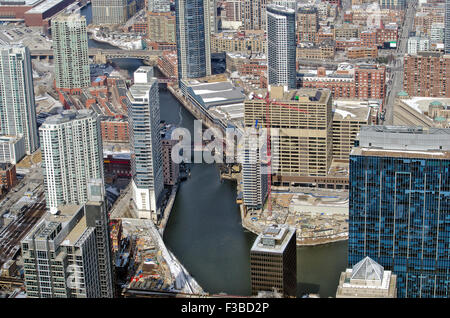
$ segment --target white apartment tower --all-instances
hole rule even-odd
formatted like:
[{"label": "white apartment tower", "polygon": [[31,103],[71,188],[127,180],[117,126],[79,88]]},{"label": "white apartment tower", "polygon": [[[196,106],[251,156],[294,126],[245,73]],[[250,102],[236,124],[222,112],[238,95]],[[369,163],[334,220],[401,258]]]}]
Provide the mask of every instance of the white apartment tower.
[{"label": "white apartment tower", "polygon": [[55,72],[55,82],[56,88],[71,92],[79,91],[83,88],[90,86],[90,72],[88,50],[88,42],[85,17],[75,14],[70,15],[62,14],[51,20],[54,56]]},{"label": "white apartment tower", "polygon": [[70,111],[66,110],[59,114],[48,118],[40,128],[41,145],[47,208],[53,211],[62,205],[71,204],[82,204],[88,201],[88,183],[94,179],[103,181],[103,153],[99,118],[93,111],[89,110]]},{"label": "white apartment tower", "polygon": [[33,153],[39,146],[36,119],[34,90],[32,74],[32,68],[29,50],[26,46],[0,46],[0,135],[10,135],[24,138],[25,142],[25,149],[27,154]]},{"label": "white apartment tower", "polygon": [[268,84],[274,86],[283,86],[287,89],[292,89],[296,88],[296,39],[295,28],[296,12],[292,9],[275,5],[268,5],[266,9],[267,21],[267,34],[268,66]]},{"label": "white apartment tower", "polygon": [[161,195],[164,186],[162,152],[160,129],[159,91],[157,79],[153,77],[153,68],[143,66],[134,72],[134,83],[129,90],[128,95],[130,103],[128,108],[131,151],[132,183],[133,195],[134,202],[139,218],[152,219],[155,223],[160,215],[160,205]]},{"label": "white apartment tower", "polygon": [[265,169],[267,166],[262,161],[262,156],[260,146],[258,141],[260,137],[258,131],[250,129],[251,131],[243,137],[244,139],[242,159],[243,199],[245,206],[249,209],[261,209],[265,202],[268,193],[267,184],[267,175]]}]

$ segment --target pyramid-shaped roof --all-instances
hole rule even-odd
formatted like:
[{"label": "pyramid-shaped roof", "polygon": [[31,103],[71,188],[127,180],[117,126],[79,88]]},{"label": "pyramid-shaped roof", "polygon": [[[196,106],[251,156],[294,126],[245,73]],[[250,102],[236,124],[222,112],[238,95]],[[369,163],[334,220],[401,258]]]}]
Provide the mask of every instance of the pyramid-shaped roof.
[{"label": "pyramid-shaped roof", "polygon": [[379,264],[370,258],[371,257],[366,256],[365,258],[352,267],[352,272],[351,279],[366,280],[375,280],[382,281],[383,278],[384,268]]}]

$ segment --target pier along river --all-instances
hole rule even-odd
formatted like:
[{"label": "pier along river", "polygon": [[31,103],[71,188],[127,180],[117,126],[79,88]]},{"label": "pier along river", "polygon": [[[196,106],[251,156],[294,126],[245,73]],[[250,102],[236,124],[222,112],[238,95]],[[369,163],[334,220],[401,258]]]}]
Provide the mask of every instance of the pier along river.
[{"label": "pier along river", "polygon": [[[236,184],[231,181],[220,181],[219,171],[214,164],[191,164],[191,178],[181,183],[164,235],[164,242],[206,292],[247,296],[251,294],[250,277],[250,249],[256,236],[242,228],[239,210],[236,201]],[[308,293],[318,293],[322,297],[335,297],[340,274],[347,266],[347,240],[326,245],[297,248],[297,266],[298,296]],[[160,108],[161,120],[186,128],[192,132],[195,118],[166,90],[160,90]],[[139,59],[114,59],[116,66],[128,70],[130,76],[139,66],[144,65]],[[89,40],[90,47],[111,48],[109,44]],[[89,24],[91,13],[90,5],[81,10],[81,14],[86,16]],[[161,75],[155,68],[155,76]]]}]

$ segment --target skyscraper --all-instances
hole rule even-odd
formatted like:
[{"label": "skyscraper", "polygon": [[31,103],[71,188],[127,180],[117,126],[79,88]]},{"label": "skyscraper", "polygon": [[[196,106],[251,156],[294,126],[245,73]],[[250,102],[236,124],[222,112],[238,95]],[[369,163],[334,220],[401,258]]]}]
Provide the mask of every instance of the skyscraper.
[{"label": "skyscraper", "polygon": [[450,232],[449,228],[450,218],[450,129],[428,129],[391,126],[364,126],[361,130],[350,157],[349,226],[348,262],[351,267],[367,256],[397,275],[397,297],[449,297],[450,265],[448,261],[450,256]]},{"label": "skyscraper", "polygon": [[158,83],[157,79],[153,77],[153,68],[149,67],[140,67],[134,74],[134,85],[130,88],[128,96],[131,104],[128,106],[131,152],[132,184],[134,204],[140,218],[152,219],[155,223],[160,215],[160,203],[162,190],[164,185],[161,141],[160,128],[160,116]]},{"label": "skyscraper", "polygon": [[128,19],[128,10],[127,6],[128,4],[128,0],[92,0],[92,17],[94,25],[100,25],[109,24],[113,25],[118,24],[124,24]]},{"label": "skyscraper", "polygon": [[62,205],[73,204],[82,204],[88,201],[88,183],[94,179],[103,182],[103,153],[99,118],[92,110],[80,110],[78,111],[64,111],[58,115],[48,117],[40,128],[40,133],[42,153],[42,164],[44,172],[44,181],[47,209],[54,210]]},{"label": "skyscraper", "polygon": [[450,0],[446,0],[445,5],[445,41],[445,54],[450,54]]},{"label": "skyscraper", "polygon": [[54,53],[55,75],[55,80],[56,88],[64,91],[75,92],[79,91],[83,88],[90,86],[90,73],[88,51],[88,43],[86,27],[86,21],[85,17],[75,14],[72,15],[62,14],[53,19],[51,23],[52,27],[53,47]]},{"label": "skyscraper", "polygon": [[243,19],[242,23],[245,30],[266,30],[266,6],[267,0],[242,0],[242,19]]},{"label": "skyscraper", "polygon": [[275,5],[268,5],[266,9],[267,19],[267,39],[268,61],[268,85],[284,86],[287,88],[296,88],[296,47],[295,18],[296,12],[292,9],[287,8]]},{"label": "skyscraper", "polygon": [[295,228],[284,225],[273,225],[266,228],[262,234],[258,235],[250,251],[250,261],[251,279],[252,295],[258,295],[259,292],[270,291],[274,289],[286,297],[296,297],[297,287],[297,277],[296,234]]},{"label": "skyscraper", "polygon": [[210,32],[210,0],[175,0],[176,10],[176,29],[177,43],[178,65],[178,73],[179,79],[192,78],[198,78],[211,75]]},{"label": "skyscraper", "polygon": [[21,241],[21,249],[24,262],[24,274],[27,297],[34,298],[113,298],[113,288],[112,263],[108,227],[108,217],[104,202],[89,202],[84,205],[68,205],[60,206],[57,213],[48,213],[42,219]]},{"label": "skyscraper", "polygon": [[19,46],[0,46],[0,135],[8,135],[23,136],[25,143],[25,149],[27,154],[31,154],[39,147],[36,119],[34,90],[32,74],[32,69],[29,50],[27,47]]},{"label": "skyscraper", "polygon": [[249,209],[261,209],[264,205],[267,194],[267,175],[264,170],[266,166],[262,161],[262,152],[258,143],[260,133],[256,130],[244,136],[244,143],[242,169],[242,179],[243,185],[242,185],[244,205]]}]

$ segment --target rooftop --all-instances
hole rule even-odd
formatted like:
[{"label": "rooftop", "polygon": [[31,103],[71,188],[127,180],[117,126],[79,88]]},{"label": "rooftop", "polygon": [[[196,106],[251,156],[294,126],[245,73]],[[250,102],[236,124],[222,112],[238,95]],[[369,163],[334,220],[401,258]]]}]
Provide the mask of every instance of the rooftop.
[{"label": "rooftop", "polygon": [[82,109],[77,111],[71,110],[65,110],[60,114],[51,116],[46,119],[43,125],[43,126],[48,125],[54,125],[66,123],[70,121],[75,120],[82,119],[94,116],[94,112],[90,110],[86,109]]},{"label": "rooftop", "polygon": [[266,228],[256,239],[251,249],[252,252],[261,252],[278,253],[282,253],[285,249],[292,236],[295,236],[295,228],[284,225],[273,225]]},{"label": "rooftop", "polygon": [[39,4],[26,12],[28,14],[36,14],[43,13],[52,8],[58,4],[67,0],[48,0],[44,1]]}]

